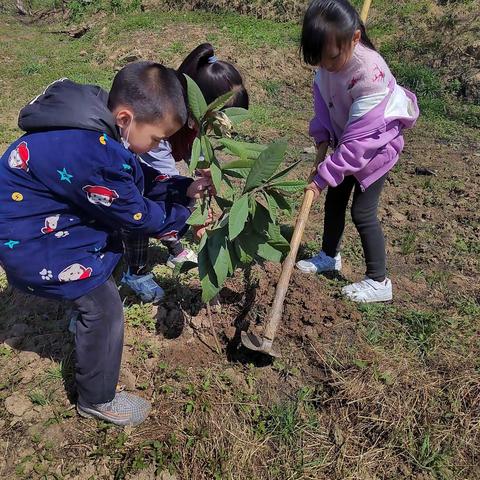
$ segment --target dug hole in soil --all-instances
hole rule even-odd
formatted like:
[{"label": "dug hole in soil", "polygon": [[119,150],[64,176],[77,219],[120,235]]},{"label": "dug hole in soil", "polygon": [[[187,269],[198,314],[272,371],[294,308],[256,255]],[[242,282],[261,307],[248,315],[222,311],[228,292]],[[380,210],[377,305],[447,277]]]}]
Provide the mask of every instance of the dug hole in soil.
[{"label": "dug hole in soil", "polygon": [[[357,324],[361,316],[354,307],[341,301],[330,293],[324,284],[325,278],[294,271],[284,303],[282,319],[275,341],[276,348],[284,355],[289,356],[294,353],[306,358],[311,357],[312,349],[318,354],[329,345],[336,344],[341,337],[343,342],[353,343]],[[258,335],[263,333],[273,301],[276,287],[281,271],[281,265],[267,263],[247,268],[243,276],[238,272],[234,278],[228,279],[218,298],[220,308],[211,307],[211,319],[222,348],[226,353],[229,361],[244,363],[253,363],[257,366],[270,364],[271,360],[263,354],[251,352],[242,347],[240,343],[240,332],[247,329]],[[202,348],[201,344],[192,351],[191,341],[187,335],[180,335],[170,347],[170,354],[179,353],[187,347],[191,353],[189,364],[193,361],[206,364],[214,354],[215,344],[211,331],[209,315],[205,304],[199,310],[194,307],[200,302],[200,291],[198,291],[198,302],[191,302],[192,310],[185,309],[186,321],[207,348]],[[170,332],[176,328],[171,322],[178,324],[184,321],[176,306],[172,303],[160,309],[162,314],[158,318],[160,332]],[[174,354],[176,360],[184,364],[186,359]]]}]

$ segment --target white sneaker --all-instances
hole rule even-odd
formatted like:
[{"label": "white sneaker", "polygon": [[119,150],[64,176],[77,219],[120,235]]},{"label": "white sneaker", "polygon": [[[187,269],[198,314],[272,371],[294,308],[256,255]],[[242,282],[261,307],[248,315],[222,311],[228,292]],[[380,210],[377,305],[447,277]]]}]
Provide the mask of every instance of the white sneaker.
[{"label": "white sneaker", "polygon": [[170,255],[167,260],[166,265],[170,268],[175,270],[176,265],[189,261],[194,263],[198,263],[198,258],[194,251],[187,248],[185,248],[180,254],[176,256]]},{"label": "white sneaker", "polygon": [[331,257],[325,254],[322,250],[319,254],[309,259],[298,261],[295,266],[301,271],[305,273],[316,273],[332,271],[340,271],[342,267],[341,259],[341,255],[337,254],[335,257]]},{"label": "white sneaker", "polygon": [[361,281],[347,286],[342,289],[342,293],[351,300],[356,302],[363,303],[385,302],[393,300],[393,290],[391,281],[387,278],[382,282],[378,282],[368,277]]}]

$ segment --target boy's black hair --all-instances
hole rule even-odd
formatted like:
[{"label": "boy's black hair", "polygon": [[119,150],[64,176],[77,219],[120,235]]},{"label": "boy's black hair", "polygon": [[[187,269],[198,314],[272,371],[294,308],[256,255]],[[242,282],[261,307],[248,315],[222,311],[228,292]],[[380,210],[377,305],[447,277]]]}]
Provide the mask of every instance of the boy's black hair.
[{"label": "boy's black hair", "polygon": [[181,125],[185,124],[188,118],[185,91],[182,80],[175,70],[154,62],[144,61],[139,61],[127,65],[118,72],[114,79],[108,100],[108,108],[112,111],[120,105],[131,107],[137,121],[145,123],[156,123],[166,115],[170,116]]},{"label": "boy's black hair", "polygon": [[350,41],[351,41],[356,30],[361,30],[361,43],[374,51],[375,48],[368,36],[364,25],[357,10],[350,4],[348,0],[312,0],[305,14],[303,24],[301,39],[301,50],[305,62],[310,65],[316,66],[321,63],[322,56],[325,45],[333,38],[336,39],[338,47],[341,48]]},{"label": "boy's black hair", "polygon": [[231,91],[236,92],[232,96],[224,107],[240,107],[248,109],[249,105],[249,97],[241,76],[237,69],[230,63],[216,59],[214,49],[212,45],[208,43],[204,43],[195,48],[185,59],[179,67],[178,72],[189,76],[197,83],[203,94],[207,102],[210,103],[220,96]]}]

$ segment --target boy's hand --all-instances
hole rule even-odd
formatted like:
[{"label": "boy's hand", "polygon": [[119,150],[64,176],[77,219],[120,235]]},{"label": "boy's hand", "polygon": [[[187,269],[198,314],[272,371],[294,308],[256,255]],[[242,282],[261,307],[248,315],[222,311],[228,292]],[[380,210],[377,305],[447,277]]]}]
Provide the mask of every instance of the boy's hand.
[{"label": "boy's hand", "polygon": [[311,190],[314,194],[314,201],[317,201],[321,193],[321,190],[316,183],[312,181],[305,189],[305,191]]},{"label": "boy's hand", "polygon": [[211,177],[207,176],[202,176],[191,183],[187,190],[187,197],[194,199],[198,199],[203,198],[206,194],[215,195],[216,193]]},{"label": "boy's hand", "polygon": [[214,220],[213,216],[213,212],[212,209],[209,209],[208,216],[206,222],[202,225],[194,226],[193,229],[194,238],[198,241],[201,240],[201,239],[206,232],[207,227],[212,224]]}]

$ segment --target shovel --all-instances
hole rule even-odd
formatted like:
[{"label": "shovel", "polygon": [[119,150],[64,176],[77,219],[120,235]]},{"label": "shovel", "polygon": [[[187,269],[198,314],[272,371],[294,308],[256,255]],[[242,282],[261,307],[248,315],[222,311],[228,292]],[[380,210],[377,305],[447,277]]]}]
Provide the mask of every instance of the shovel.
[{"label": "shovel", "polygon": [[[314,192],[308,189],[305,193],[302,205],[296,223],[290,246],[290,251],[286,259],[283,264],[280,278],[277,285],[273,304],[267,322],[263,337],[243,331],[241,333],[241,340],[243,345],[250,350],[260,352],[275,357],[281,356],[272,348],[272,346],[283,312],[283,304],[288,288],[291,275],[294,268],[297,255],[305,227],[314,197]],[[322,143],[319,147],[315,165],[318,165],[325,157],[328,146],[327,143]]]},{"label": "shovel", "polygon": [[[275,357],[280,357],[279,353],[273,349],[273,343],[283,312],[283,304],[288,288],[291,275],[294,268],[297,254],[314,197],[314,192],[308,189],[305,193],[303,201],[295,227],[290,247],[290,252],[283,264],[282,271],[276,290],[275,296],[271,311],[269,315],[263,337],[243,331],[241,333],[241,339],[243,346],[250,350],[263,353]],[[322,143],[319,147],[317,154],[314,173],[318,165],[324,160],[328,146],[326,143]],[[371,6],[372,0],[364,0],[361,15],[361,19],[365,24]]]}]

